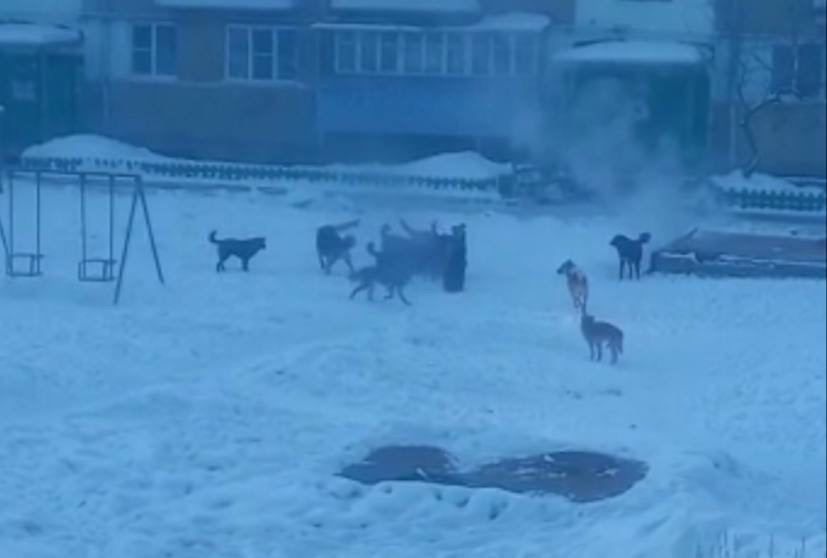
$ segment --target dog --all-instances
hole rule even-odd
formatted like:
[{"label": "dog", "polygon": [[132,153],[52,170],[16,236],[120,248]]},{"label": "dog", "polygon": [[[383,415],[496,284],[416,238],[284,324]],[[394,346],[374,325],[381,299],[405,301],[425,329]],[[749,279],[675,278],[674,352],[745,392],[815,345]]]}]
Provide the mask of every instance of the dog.
[{"label": "dog", "polygon": [[354,273],[354,269],[350,255],[350,250],[355,246],[356,242],[355,238],[351,235],[342,236],[340,233],[358,226],[359,219],[337,225],[326,225],[318,228],[316,234],[316,250],[321,269],[327,274],[329,274],[333,265],[340,259],[344,261],[348,268],[350,273]]},{"label": "dog", "polygon": [[583,311],[581,318],[581,331],[589,347],[590,353],[590,360],[602,361],[602,347],[605,342],[611,352],[611,363],[616,364],[618,359],[618,355],[623,353],[623,332],[616,326],[607,322],[596,321],[594,317]]},{"label": "dog", "polygon": [[390,299],[396,296],[407,306],[411,305],[404,292],[404,288],[410,279],[411,273],[408,267],[395,260],[394,256],[376,250],[374,245],[371,241],[367,246],[367,250],[376,260],[375,265],[363,267],[350,275],[350,280],[359,284],[351,291],[349,299],[353,299],[360,291],[367,291],[368,300],[373,300],[374,288],[377,283],[386,287],[388,292],[385,299]]},{"label": "dog", "polygon": [[619,273],[620,280],[624,279],[624,268],[628,266],[630,280],[634,271],[635,278],[640,279],[640,264],[642,259],[643,249],[643,244],[647,243],[651,238],[650,233],[641,233],[637,239],[631,239],[623,235],[618,235],[614,236],[610,243],[617,251],[620,262]]},{"label": "dog", "polygon": [[557,274],[566,276],[568,290],[572,299],[575,310],[585,312],[587,305],[589,289],[587,275],[570,260],[566,260],[557,270]]},{"label": "dog", "polygon": [[208,238],[211,243],[217,245],[218,259],[216,266],[216,271],[221,272],[225,270],[224,262],[231,256],[235,256],[241,260],[242,264],[242,268],[245,272],[249,271],[249,261],[261,250],[266,249],[266,239],[263,237],[257,237],[246,239],[232,239],[234,238],[220,239],[216,238],[217,231],[212,231]]}]

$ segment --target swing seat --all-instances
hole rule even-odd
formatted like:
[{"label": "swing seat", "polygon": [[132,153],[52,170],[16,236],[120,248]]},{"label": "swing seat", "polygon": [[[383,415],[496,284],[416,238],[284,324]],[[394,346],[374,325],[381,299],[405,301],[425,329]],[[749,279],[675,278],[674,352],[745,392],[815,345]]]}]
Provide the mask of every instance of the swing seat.
[{"label": "swing seat", "polygon": [[88,258],[81,260],[78,264],[78,280],[85,282],[109,282],[115,280],[115,268],[116,260],[104,258]]},{"label": "swing seat", "polygon": [[[36,277],[42,275],[42,272],[40,263],[44,256],[42,254],[21,252],[9,253],[6,259],[6,272],[9,277]],[[17,262],[23,262],[27,264],[21,267],[17,265]]]}]

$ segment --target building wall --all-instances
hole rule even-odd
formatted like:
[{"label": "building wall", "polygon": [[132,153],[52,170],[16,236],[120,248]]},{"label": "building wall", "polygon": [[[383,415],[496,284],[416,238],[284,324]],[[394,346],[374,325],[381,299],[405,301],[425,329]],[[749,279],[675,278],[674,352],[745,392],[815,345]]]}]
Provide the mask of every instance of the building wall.
[{"label": "building wall", "polygon": [[715,23],[715,14],[710,0],[674,0],[661,2],[642,0],[576,0],[575,24],[580,28],[624,28],[634,31],[654,31],[660,33],[695,34],[708,34],[713,31]]},{"label": "building wall", "polygon": [[[159,9],[152,0],[112,0],[112,13],[99,13],[93,19],[96,35],[97,54],[87,73],[87,121],[93,131],[172,155],[217,159],[242,159],[261,162],[305,160],[315,145],[315,94],[301,75],[296,80],[261,83],[230,81],[225,77],[226,29],[228,24],[254,22],[258,25],[274,24],[284,20],[284,16],[246,12],[189,10],[183,11]],[[132,25],[146,22],[175,24],[177,31],[177,75],[173,77],[135,76],[131,67]],[[302,67],[310,68],[306,60]]]},{"label": "building wall", "polygon": [[240,85],[219,85],[188,83],[121,82],[112,84],[110,115],[103,131],[109,135],[173,155],[224,160],[241,159],[260,162],[288,161],[305,159],[316,139],[313,131],[315,114],[313,98],[302,85],[284,85],[277,87],[252,87]]}]

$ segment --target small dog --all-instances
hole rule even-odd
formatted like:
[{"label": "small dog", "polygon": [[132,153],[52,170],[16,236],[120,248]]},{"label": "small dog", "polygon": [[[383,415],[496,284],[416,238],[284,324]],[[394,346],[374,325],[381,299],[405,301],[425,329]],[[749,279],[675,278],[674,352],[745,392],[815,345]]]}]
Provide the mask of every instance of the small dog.
[{"label": "small dog", "polygon": [[605,342],[612,354],[611,363],[613,364],[617,363],[618,355],[623,353],[623,332],[617,327],[607,322],[596,321],[594,317],[588,314],[584,311],[581,318],[581,331],[589,347],[590,353],[590,360],[602,361],[602,347]]},{"label": "small dog", "polygon": [[584,272],[579,268],[570,260],[566,260],[557,270],[557,274],[566,275],[567,286],[574,305],[575,310],[579,310],[584,313],[587,307],[588,293],[588,280]]},{"label": "small dog", "polygon": [[373,300],[374,287],[378,283],[386,287],[388,291],[385,299],[389,299],[397,295],[402,302],[408,306],[412,305],[404,295],[404,288],[411,276],[410,271],[404,266],[396,265],[392,258],[376,250],[372,242],[367,244],[367,250],[376,260],[375,265],[362,268],[350,275],[351,281],[359,283],[351,293],[349,298],[353,299],[359,292],[366,290],[368,299]]},{"label": "small dog", "polygon": [[241,260],[242,264],[242,268],[245,272],[249,271],[249,261],[261,250],[266,249],[266,239],[263,237],[258,237],[247,239],[232,239],[234,238],[220,239],[216,238],[216,231],[212,231],[209,236],[209,241],[217,246],[218,256],[219,260],[216,266],[216,271],[220,272],[225,270],[224,262],[231,256],[235,256]]},{"label": "small dog", "polygon": [[341,259],[345,262],[351,274],[355,272],[350,255],[350,250],[355,246],[356,242],[355,238],[351,235],[340,236],[340,233],[359,225],[359,219],[338,225],[326,225],[318,228],[316,234],[316,249],[321,269],[327,274],[329,274],[333,265]]},{"label": "small dog", "polygon": [[640,279],[640,266],[643,250],[643,244],[647,243],[651,238],[650,233],[643,233],[635,240],[622,235],[617,235],[611,240],[610,245],[616,248],[620,262],[619,275],[621,281],[624,277],[624,267],[628,267],[630,280],[634,271],[635,278]]}]

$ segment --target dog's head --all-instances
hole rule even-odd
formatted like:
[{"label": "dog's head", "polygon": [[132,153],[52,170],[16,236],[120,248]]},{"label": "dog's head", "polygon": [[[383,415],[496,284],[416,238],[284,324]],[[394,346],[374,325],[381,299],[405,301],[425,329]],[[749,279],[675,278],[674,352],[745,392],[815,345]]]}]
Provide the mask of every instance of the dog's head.
[{"label": "dog's head", "polygon": [[266,238],[264,237],[258,237],[253,239],[254,241],[254,245],[257,249],[261,250],[266,248]]},{"label": "dog's head", "polygon": [[557,274],[563,275],[567,275],[571,270],[575,268],[575,265],[573,261],[569,259],[562,263],[557,270]]},{"label": "dog's head", "polygon": [[639,240],[638,238],[639,243],[643,244],[649,242],[651,239],[651,234],[647,232],[646,232],[639,234]]},{"label": "dog's head", "polygon": [[623,235],[618,234],[613,237],[609,244],[615,248],[619,248],[623,244],[626,239],[627,238]]}]

